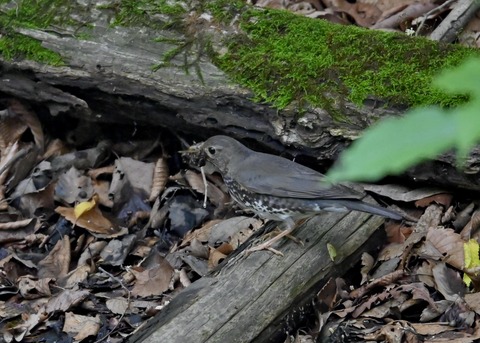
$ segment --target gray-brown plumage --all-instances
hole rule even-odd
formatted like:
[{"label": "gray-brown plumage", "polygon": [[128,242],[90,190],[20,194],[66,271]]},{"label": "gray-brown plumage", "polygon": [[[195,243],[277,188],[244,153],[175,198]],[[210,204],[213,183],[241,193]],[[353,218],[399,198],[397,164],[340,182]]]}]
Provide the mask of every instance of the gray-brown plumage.
[{"label": "gray-brown plumage", "polygon": [[245,208],[251,209],[262,218],[284,221],[289,229],[283,236],[289,233],[293,229],[295,220],[313,216],[323,210],[330,211],[339,211],[356,210],[382,216],[396,220],[401,220],[402,216],[394,211],[378,206],[363,202],[364,195],[350,188],[340,184],[332,185],[325,182],[325,175],[290,160],[277,156],[253,151],[234,139],[227,136],[215,136],[196,146],[200,159],[205,159],[206,165],[221,174],[233,199]]}]

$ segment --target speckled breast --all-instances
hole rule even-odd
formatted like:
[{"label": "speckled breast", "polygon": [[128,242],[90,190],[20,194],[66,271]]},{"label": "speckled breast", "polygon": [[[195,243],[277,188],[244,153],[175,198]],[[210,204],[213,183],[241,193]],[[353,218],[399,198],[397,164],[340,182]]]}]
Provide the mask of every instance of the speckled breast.
[{"label": "speckled breast", "polygon": [[302,199],[277,197],[269,195],[256,193],[250,191],[231,178],[224,177],[224,181],[233,199],[243,207],[253,210],[258,215],[263,218],[277,220],[284,219],[288,217],[302,217],[316,212],[320,209],[315,205],[315,201]]}]

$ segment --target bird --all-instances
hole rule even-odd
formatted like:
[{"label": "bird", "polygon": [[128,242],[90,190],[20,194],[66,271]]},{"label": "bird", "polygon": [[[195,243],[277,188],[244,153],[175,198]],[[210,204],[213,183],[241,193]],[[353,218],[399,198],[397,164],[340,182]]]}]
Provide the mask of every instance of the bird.
[{"label": "bird", "polygon": [[223,135],[216,135],[190,148],[190,152],[196,154],[197,162],[204,165],[208,173],[216,172],[220,173],[229,192],[234,201],[239,204],[241,208],[250,210],[263,219],[268,219],[284,223],[287,228],[283,232],[252,251],[267,249],[279,253],[270,246],[275,242],[294,231],[296,221],[314,216],[322,211],[345,211],[354,210],[381,216],[399,221],[403,219],[402,215],[392,210],[368,203],[360,200],[366,195],[342,184],[332,184],[326,181],[326,176],[321,173],[286,158],[252,150],[233,138]]}]

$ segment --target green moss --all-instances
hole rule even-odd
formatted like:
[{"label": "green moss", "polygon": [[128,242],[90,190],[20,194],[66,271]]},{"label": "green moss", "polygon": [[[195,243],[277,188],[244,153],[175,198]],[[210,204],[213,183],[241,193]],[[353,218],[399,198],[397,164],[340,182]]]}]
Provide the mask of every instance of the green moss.
[{"label": "green moss", "polygon": [[201,6],[199,10],[201,12],[207,11],[211,13],[217,21],[227,24],[229,23],[247,7],[244,1],[236,0],[217,0],[215,1],[205,1],[201,2]]},{"label": "green moss", "polygon": [[138,25],[156,28],[160,28],[166,25],[173,25],[172,21],[159,25],[158,21],[153,20],[152,16],[156,14],[163,14],[171,17],[177,19],[187,12],[180,4],[165,0],[159,0],[155,1],[149,0],[124,0],[112,7],[107,7],[116,11],[115,19],[111,25],[115,26],[119,25],[124,26],[133,26]]},{"label": "green moss", "polygon": [[61,56],[58,54],[41,46],[41,42],[32,38],[18,34],[10,34],[7,36],[0,38],[0,54],[7,60],[11,60],[20,57],[39,62],[56,66],[59,66],[64,64]]},{"label": "green moss", "polygon": [[255,100],[271,103],[278,108],[284,108],[294,100],[302,106],[308,104],[329,109],[333,109],[336,100],[330,98],[330,94],[340,94],[359,105],[370,97],[384,99],[390,104],[417,105],[439,104],[445,106],[456,104],[465,98],[448,96],[430,86],[432,77],[444,68],[456,65],[470,55],[480,55],[477,50],[455,45],[445,45],[422,38],[413,38],[400,34],[368,30],[352,26],[340,26],[321,20],[306,18],[284,11],[251,9],[243,12],[240,18],[241,28],[247,34],[230,38],[229,52],[215,59],[218,65],[237,82],[251,89],[255,94]]},{"label": "green moss", "polygon": [[[65,0],[22,0],[17,2],[9,1],[0,1],[0,5],[5,4],[9,4],[8,9],[0,12],[0,27],[2,27],[0,43],[0,53],[5,59],[10,60],[17,58],[24,58],[47,64],[58,66],[63,64],[61,56],[56,53],[41,46],[41,42],[32,38],[16,33],[15,28],[20,27],[34,29],[43,29],[51,27],[53,25],[59,26],[74,25],[78,26],[83,25],[76,22],[71,19],[70,14],[72,10],[71,6],[72,2]],[[15,7],[10,6],[15,2]]]},{"label": "green moss", "polygon": [[[12,8],[4,14],[0,16],[0,23],[12,26],[17,26],[29,28],[46,28],[51,25],[55,25],[76,24],[70,17],[70,13],[72,9],[71,4],[73,2],[66,0],[23,0],[16,2],[16,6]],[[0,1],[0,4],[5,4],[10,3],[13,1]],[[4,25],[3,27],[8,27]]]}]

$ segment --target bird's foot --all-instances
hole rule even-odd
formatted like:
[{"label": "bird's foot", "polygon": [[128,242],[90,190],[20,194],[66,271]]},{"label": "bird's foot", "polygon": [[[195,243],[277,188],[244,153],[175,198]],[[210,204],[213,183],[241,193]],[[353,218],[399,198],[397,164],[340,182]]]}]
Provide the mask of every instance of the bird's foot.
[{"label": "bird's foot", "polygon": [[248,255],[253,252],[257,251],[266,250],[270,251],[275,254],[280,256],[284,256],[285,255],[281,252],[271,247],[271,246],[283,237],[287,237],[293,240],[297,243],[303,245],[303,244],[300,240],[296,238],[289,234],[293,231],[293,228],[287,230],[283,230],[277,235],[267,241],[263,243],[253,247],[245,250],[243,254]]}]

